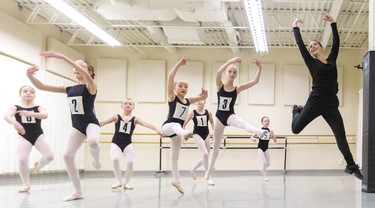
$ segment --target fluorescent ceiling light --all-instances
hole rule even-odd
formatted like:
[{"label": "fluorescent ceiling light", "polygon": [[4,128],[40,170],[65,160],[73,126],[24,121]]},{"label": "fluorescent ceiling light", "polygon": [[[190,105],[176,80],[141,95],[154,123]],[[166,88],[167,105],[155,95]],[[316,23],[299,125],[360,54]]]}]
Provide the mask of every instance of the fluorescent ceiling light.
[{"label": "fluorescent ceiling light", "polygon": [[244,2],[245,9],[252,35],[256,52],[268,52],[267,42],[265,34],[264,24],[262,10],[261,4],[261,0],[243,0]]},{"label": "fluorescent ceiling light", "polygon": [[62,0],[45,0],[46,2],[55,8],[81,26],[106,43],[111,46],[119,46],[122,44],[114,38],[105,31],[99,27],[76,10],[64,1]]}]

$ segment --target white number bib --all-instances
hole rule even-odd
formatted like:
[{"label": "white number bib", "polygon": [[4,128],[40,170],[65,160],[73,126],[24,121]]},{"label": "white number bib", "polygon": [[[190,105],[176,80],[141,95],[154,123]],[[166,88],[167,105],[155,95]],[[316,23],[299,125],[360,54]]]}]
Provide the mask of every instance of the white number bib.
[{"label": "white number bib", "polygon": [[189,108],[188,106],[185,106],[179,103],[176,103],[176,106],[175,111],[173,115],[173,118],[182,119],[180,120],[185,120],[187,116]]},{"label": "white number bib", "polygon": [[130,132],[132,125],[131,127],[132,123],[131,122],[127,122],[121,121],[120,124],[119,132],[123,133],[130,134]]},{"label": "white number bib", "polygon": [[220,101],[219,103],[218,110],[225,111],[229,111],[230,109],[230,104],[232,100],[232,98],[230,97],[224,97],[220,96],[219,101]]},{"label": "white number bib", "polygon": [[27,116],[21,116],[21,122],[24,123],[36,123],[35,117]]},{"label": "white number bib", "polygon": [[197,122],[197,126],[204,127],[208,126],[207,125],[207,117],[205,116],[196,116]]},{"label": "white number bib", "polygon": [[68,103],[70,108],[71,114],[75,114],[82,115],[85,113],[83,107],[82,96],[76,96],[72,97],[68,97]]},{"label": "white number bib", "polygon": [[262,140],[270,140],[270,133],[269,132],[267,133],[261,138],[259,139]]}]

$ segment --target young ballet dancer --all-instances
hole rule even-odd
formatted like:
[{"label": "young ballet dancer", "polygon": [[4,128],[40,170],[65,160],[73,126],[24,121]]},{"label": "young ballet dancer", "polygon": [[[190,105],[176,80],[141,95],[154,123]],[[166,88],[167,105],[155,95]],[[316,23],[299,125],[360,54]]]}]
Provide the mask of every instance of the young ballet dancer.
[{"label": "young ballet dancer", "polygon": [[74,61],[62,54],[51,51],[40,52],[40,55],[49,58],[55,58],[63,60],[72,66],[74,75],[77,81],[77,84],[73,86],[55,86],[44,84],[33,75],[38,71],[38,67],[30,67],[27,71],[27,76],[38,89],[58,93],[66,93],[71,113],[72,124],[73,128],[70,132],[63,155],[67,172],[74,186],[74,193],[63,199],[65,201],[77,200],[83,198],[83,194],[78,171],[75,164],[75,156],[78,150],[86,139],[88,144],[93,161],[93,165],[95,169],[101,169],[100,156],[100,149],[99,145],[100,129],[99,122],[94,111],[94,103],[97,91],[97,86],[94,80],[94,67],[86,61],[80,60]]},{"label": "young ballet dancer", "polygon": [[[239,93],[253,86],[258,83],[262,68],[261,63],[257,60],[254,61],[257,66],[257,71],[253,80],[246,83],[235,86],[234,81],[237,77],[237,67],[233,64],[242,62],[240,57],[234,57],[222,65],[218,70],[216,74],[216,81],[217,91],[218,105],[216,114],[213,138],[214,137],[213,153],[212,156],[211,161],[205,175],[205,179],[208,183],[208,185],[212,185],[215,183],[209,178],[214,170],[215,163],[217,159],[219,152],[221,141],[223,136],[224,130],[226,126],[232,126],[243,129],[249,133],[254,133],[261,137],[268,132],[268,131],[253,127],[253,126],[247,123],[237,116],[234,112],[234,107],[237,96]],[[223,72],[225,77],[225,82],[222,81],[222,76]]]},{"label": "young ballet dancer", "polygon": [[336,62],[339,51],[340,41],[336,23],[332,17],[326,13],[323,13],[323,20],[331,24],[333,42],[331,50],[328,57],[324,57],[322,45],[318,41],[314,40],[309,43],[308,49],[307,50],[301,36],[298,24],[302,24],[304,20],[297,17],[292,24],[295,38],[302,57],[309,71],[312,78],[312,90],[304,107],[295,105],[293,106],[292,127],[292,132],[296,134],[300,133],[309,123],[319,116],[322,116],[331,128],[335,137],[339,149],[344,157],[347,164],[345,172],[349,174],[354,174],[354,176],[361,180],[364,179],[357,164],[355,163],[348,144],[342,117],[338,108],[339,102],[337,95],[338,90],[337,73],[337,67]]},{"label": "young ballet dancer", "polygon": [[[34,104],[35,94],[35,90],[30,86],[26,85],[21,87],[19,93],[21,100],[19,104],[10,107],[4,117],[5,121],[14,126],[19,135],[17,141],[17,148],[19,171],[20,177],[23,184],[19,190],[20,193],[29,191],[30,187],[30,172],[38,172],[42,168],[53,160],[54,156],[50,147],[46,141],[41,125],[41,119],[47,119],[48,115],[44,107]],[[42,158],[34,164],[34,168],[28,169],[29,156],[33,146],[42,154]]]},{"label": "young ballet dancer", "polygon": [[269,180],[267,176],[267,167],[269,167],[270,163],[270,155],[268,149],[268,145],[271,138],[276,144],[277,140],[277,139],[273,131],[269,129],[270,119],[266,116],[261,117],[261,122],[263,126],[262,129],[266,130],[269,132],[260,138],[255,138],[257,137],[253,136],[250,138],[254,141],[259,140],[258,143],[257,149],[259,157],[261,161],[261,165],[260,171],[265,181]]},{"label": "young ballet dancer", "polygon": [[202,164],[206,172],[207,171],[210,148],[209,122],[213,130],[214,126],[214,122],[213,118],[212,113],[205,109],[205,105],[206,101],[203,100],[196,103],[196,109],[190,112],[187,117],[184,124],[184,128],[188,124],[190,120],[193,120],[194,126],[193,134],[193,138],[198,148],[202,154],[202,159],[197,162],[191,169],[190,171],[192,175],[193,180],[196,180],[196,176],[195,172]]},{"label": "young ballet dancer", "polygon": [[115,131],[113,136],[110,150],[110,154],[112,161],[115,176],[118,181],[110,188],[115,189],[122,187],[122,178],[119,160],[121,155],[125,156],[126,161],[125,182],[123,188],[129,190],[134,188],[128,184],[131,176],[132,176],[133,170],[134,152],[134,148],[132,142],[132,135],[135,128],[137,124],[146,127],[155,131],[161,136],[163,136],[163,133],[153,125],[145,121],[138,117],[131,114],[135,107],[133,100],[129,98],[125,98],[121,104],[121,113],[112,116],[104,120],[99,122],[101,127],[112,122],[115,124]]},{"label": "young ballet dancer", "polygon": [[192,136],[192,133],[188,131],[183,129],[183,125],[189,111],[189,105],[205,99],[207,98],[207,91],[202,88],[201,93],[199,96],[188,98],[184,98],[188,90],[188,82],[181,80],[175,82],[174,79],[177,72],[181,66],[186,64],[190,56],[184,55],[175,65],[170,72],[168,76],[167,83],[167,96],[169,109],[168,114],[167,120],[163,124],[161,129],[164,135],[171,138],[171,145],[170,150],[171,158],[171,169],[174,180],[171,184],[182,194],[184,194],[184,190],[181,184],[178,166],[179,153],[181,145],[183,139]]}]

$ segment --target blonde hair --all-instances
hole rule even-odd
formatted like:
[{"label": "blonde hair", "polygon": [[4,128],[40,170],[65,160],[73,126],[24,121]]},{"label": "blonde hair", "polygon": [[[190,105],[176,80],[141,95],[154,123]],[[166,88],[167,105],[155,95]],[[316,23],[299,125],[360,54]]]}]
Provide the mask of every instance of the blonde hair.
[{"label": "blonde hair", "polygon": [[180,83],[186,83],[188,87],[188,85],[189,85],[187,81],[183,80],[177,80],[179,81],[175,81],[173,86],[176,87],[177,84]]},{"label": "blonde hair", "polygon": [[19,90],[19,94],[20,96],[23,89],[24,88],[28,87],[32,89],[35,95],[35,90],[32,86],[28,85],[23,85]]},{"label": "blonde hair", "polygon": [[263,123],[264,119],[266,119],[270,120],[268,116],[263,116],[261,119],[261,123]]},{"label": "blonde hair", "polygon": [[234,68],[234,69],[238,70],[237,66],[235,64],[231,64],[227,66],[226,70],[230,68]]},{"label": "blonde hair", "polygon": [[120,103],[123,104],[125,100],[130,100],[132,103],[134,107],[135,105],[135,104],[133,100],[134,99],[128,98],[124,98],[124,100]]},{"label": "blonde hair", "polygon": [[93,80],[95,78],[95,74],[94,70],[95,70],[94,66],[92,64],[85,60],[81,60],[87,65],[88,72],[91,72],[91,76]]}]

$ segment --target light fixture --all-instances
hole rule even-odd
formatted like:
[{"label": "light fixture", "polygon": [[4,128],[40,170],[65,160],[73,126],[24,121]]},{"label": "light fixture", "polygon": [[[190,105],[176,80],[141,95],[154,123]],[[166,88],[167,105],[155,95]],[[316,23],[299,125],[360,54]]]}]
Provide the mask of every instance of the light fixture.
[{"label": "light fixture", "polygon": [[110,35],[105,31],[84,16],[64,1],[62,0],[45,0],[46,2],[55,8],[81,26],[106,43],[111,46],[119,46],[122,44],[121,43]]},{"label": "light fixture", "polygon": [[268,52],[267,41],[266,39],[264,25],[263,16],[261,4],[261,0],[243,0],[244,2],[245,9],[252,35],[256,52],[260,52],[260,53],[264,52],[266,53]]}]

